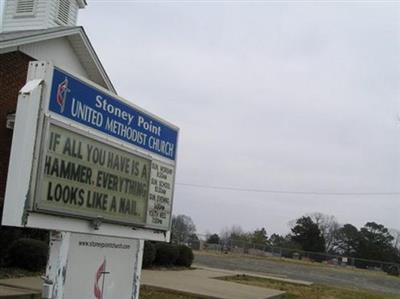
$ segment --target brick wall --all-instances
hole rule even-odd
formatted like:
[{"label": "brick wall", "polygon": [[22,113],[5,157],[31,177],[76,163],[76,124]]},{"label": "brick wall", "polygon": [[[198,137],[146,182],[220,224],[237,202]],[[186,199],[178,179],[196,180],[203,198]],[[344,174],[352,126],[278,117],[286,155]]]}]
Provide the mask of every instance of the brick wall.
[{"label": "brick wall", "polygon": [[0,200],[4,197],[5,191],[8,168],[12,137],[12,130],[6,128],[6,122],[7,114],[15,112],[17,103],[18,91],[22,88],[26,81],[28,66],[28,62],[36,60],[20,52],[16,51],[11,53],[0,54]]}]

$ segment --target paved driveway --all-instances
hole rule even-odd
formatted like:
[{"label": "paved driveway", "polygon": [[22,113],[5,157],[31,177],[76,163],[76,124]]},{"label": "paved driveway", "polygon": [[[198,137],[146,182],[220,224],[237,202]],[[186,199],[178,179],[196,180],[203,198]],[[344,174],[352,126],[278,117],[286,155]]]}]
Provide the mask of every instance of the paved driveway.
[{"label": "paved driveway", "polygon": [[[272,298],[284,293],[281,291],[229,282],[216,279],[214,278],[229,275],[233,275],[236,273],[229,273],[222,271],[207,269],[200,269],[196,270],[184,270],[180,271],[160,270],[142,270],[141,284],[176,291],[192,294],[203,298],[226,299],[263,299]],[[23,277],[25,278],[6,279],[0,280],[0,298],[8,299],[13,298],[29,299],[40,297],[41,287],[43,282],[40,277]]]},{"label": "paved driveway", "polygon": [[262,299],[273,298],[284,293],[282,291],[252,286],[219,280],[214,278],[217,277],[226,276],[228,273],[215,270],[203,269],[197,269],[195,270],[169,271],[163,270],[143,270],[141,282],[144,285],[152,286],[160,288],[184,292],[190,294],[199,295],[205,298],[232,299]]}]

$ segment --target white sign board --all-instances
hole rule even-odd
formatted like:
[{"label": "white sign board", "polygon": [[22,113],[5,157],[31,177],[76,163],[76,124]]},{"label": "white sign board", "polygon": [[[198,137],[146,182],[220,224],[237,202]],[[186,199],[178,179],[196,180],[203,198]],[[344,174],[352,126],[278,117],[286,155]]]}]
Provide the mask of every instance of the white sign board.
[{"label": "white sign board", "polygon": [[[139,277],[134,273],[140,273],[141,263],[141,241],[130,239],[124,239],[91,235],[77,234],[59,234],[59,240],[53,233],[51,242],[50,255],[53,269],[48,269],[48,276],[54,283],[52,293],[54,299],[68,298],[104,299],[125,298],[135,298],[139,291]],[[63,255],[59,247],[68,247],[65,251],[65,261],[59,260]]]},{"label": "white sign board", "polygon": [[103,219],[123,223],[145,225],[151,165],[151,159],[127,152],[98,141],[57,125],[50,124],[45,140],[43,153],[44,157],[41,170],[38,177],[39,183],[38,194],[36,198],[36,210],[64,215],[78,216],[90,218],[94,218],[101,214]]}]

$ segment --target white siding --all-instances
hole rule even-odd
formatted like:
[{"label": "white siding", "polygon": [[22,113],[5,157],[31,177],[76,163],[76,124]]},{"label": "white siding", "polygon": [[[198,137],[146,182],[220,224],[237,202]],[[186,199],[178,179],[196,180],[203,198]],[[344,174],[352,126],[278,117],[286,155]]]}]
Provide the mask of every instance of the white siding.
[{"label": "white siding", "polygon": [[[50,5],[49,8],[49,26],[52,27],[56,27],[60,25],[56,22],[58,10],[58,5]],[[58,0],[53,0],[54,2],[58,4]]]},{"label": "white siding", "polygon": [[[52,5],[49,6],[49,27],[56,27],[61,25],[57,21],[58,11],[59,1],[57,0],[52,0]],[[69,22],[67,26],[75,26],[77,22],[78,9],[79,9],[77,2],[74,0],[75,1],[71,1]]]},{"label": "white siding", "polygon": [[20,47],[20,50],[30,56],[38,60],[44,60],[53,62],[57,66],[65,70],[78,74],[87,78],[89,77],[87,73],[83,67],[79,59],[67,38],[63,37],[46,41],[29,44]]},{"label": "white siding", "polygon": [[78,12],[79,8],[77,3],[78,2],[74,1],[73,2],[71,5],[70,18],[68,26],[72,26],[76,25],[77,21]]},{"label": "white siding", "polygon": [[3,27],[2,29],[4,32],[9,31],[27,30],[40,29],[44,28],[45,22],[47,18],[47,6],[50,1],[44,0],[35,0],[35,10],[33,16],[16,16],[17,0],[8,1],[10,0],[6,1],[3,13]]},{"label": "white siding", "polygon": [[[3,23],[1,28],[3,32],[26,30],[44,29],[62,26],[63,24],[57,22],[58,12],[59,0],[35,0],[35,11],[33,15],[21,16],[16,16],[17,0],[6,0],[3,13]],[[71,0],[68,26],[75,26],[77,22],[77,17],[79,8],[76,0]]]}]

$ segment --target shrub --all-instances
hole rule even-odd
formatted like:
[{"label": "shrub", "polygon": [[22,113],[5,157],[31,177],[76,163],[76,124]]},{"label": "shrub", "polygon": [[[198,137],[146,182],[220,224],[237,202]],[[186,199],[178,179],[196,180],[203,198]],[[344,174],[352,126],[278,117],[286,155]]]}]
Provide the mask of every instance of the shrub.
[{"label": "shrub", "polygon": [[0,267],[7,265],[7,257],[10,251],[10,247],[16,240],[23,239],[34,239],[42,241],[48,244],[48,237],[49,233],[47,231],[34,229],[21,229],[12,227],[0,226]]},{"label": "shrub", "polygon": [[154,244],[149,241],[145,241],[144,245],[143,260],[142,264],[142,268],[148,268],[152,266],[156,256],[156,248]]},{"label": "shrub", "polygon": [[8,254],[8,266],[16,267],[32,271],[39,271],[44,269],[46,265],[48,252],[48,246],[45,242],[37,240],[31,239],[26,238],[17,240],[10,246]]},{"label": "shrub", "polygon": [[308,253],[309,258],[314,261],[317,262],[321,263],[322,262],[327,260],[327,258],[325,254],[315,253]]},{"label": "shrub", "polygon": [[43,230],[41,229],[25,228],[22,231],[22,233],[21,238],[25,238],[39,240],[44,242],[47,243],[49,242],[49,231]]},{"label": "shrub", "polygon": [[0,226],[0,267],[5,265],[6,261],[6,257],[9,251],[9,249],[11,245],[15,240],[20,238],[21,234],[21,230],[13,227]]},{"label": "shrub", "polygon": [[194,257],[192,249],[184,245],[179,245],[181,246],[178,246],[179,255],[175,263],[175,265],[179,266],[190,267],[193,261]]},{"label": "shrub", "polygon": [[174,265],[179,255],[179,251],[177,246],[167,243],[163,243],[159,242],[161,243],[156,243],[156,256],[154,262],[154,264],[161,266],[170,266]]},{"label": "shrub", "polygon": [[[37,239],[43,241],[48,242],[48,238],[49,234],[48,231],[28,228],[20,229],[20,228],[1,226],[0,224],[0,267],[6,266],[8,261],[7,262],[7,258],[11,245],[17,240],[23,238]],[[0,222],[1,224],[3,208],[4,201],[0,200]]]},{"label": "shrub", "polygon": [[385,265],[383,268],[383,269],[387,274],[395,276],[399,276],[400,274],[400,266],[392,264],[393,265]]},{"label": "shrub", "polygon": [[[6,262],[5,258],[8,252],[9,248],[13,241],[21,237],[21,230],[18,228],[3,226],[0,225],[0,262],[0,267],[4,266],[5,262]],[[4,203],[2,199],[0,197],[0,224],[2,220],[3,204]]]}]

